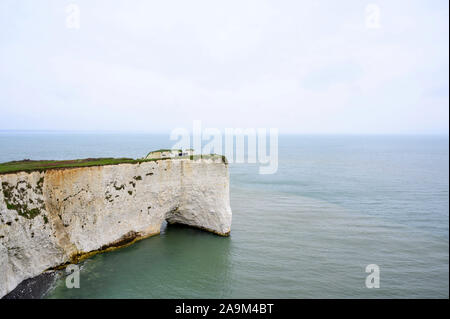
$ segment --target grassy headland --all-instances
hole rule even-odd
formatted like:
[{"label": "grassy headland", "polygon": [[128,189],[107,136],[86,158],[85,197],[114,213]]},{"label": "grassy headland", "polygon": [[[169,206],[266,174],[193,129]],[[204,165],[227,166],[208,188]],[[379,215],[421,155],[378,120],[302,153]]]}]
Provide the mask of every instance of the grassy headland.
[{"label": "grassy headland", "polygon": [[[86,167],[95,166],[114,165],[126,163],[132,164],[162,160],[172,159],[173,158],[150,159],[115,158],[86,158],[88,159],[65,160],[29,160],[13,161],[4,163],[0,163],[0,174],[3,174],[19,172],[42,171],[50,169],[67,168]],[[226,160],[224,156],[216,155],[194,155],[196,156],[176,157],[173,159],[180,159],[187,158],[192,160],[196,160],[201,158],[210,159],[217,159],[221,157],[223,162],[226,163]]]}]

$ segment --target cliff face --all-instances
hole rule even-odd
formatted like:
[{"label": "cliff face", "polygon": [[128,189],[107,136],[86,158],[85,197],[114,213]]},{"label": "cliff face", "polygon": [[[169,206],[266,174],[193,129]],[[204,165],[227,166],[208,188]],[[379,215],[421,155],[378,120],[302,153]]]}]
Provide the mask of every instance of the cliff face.
[{"label": "cliff face", "polygon": [[172,159],[136,164],[125,164],[80,168],[54,169],[43,172],[24,172],[0,175],[0,298],[16,287],[21,281],[38,275],[47,269],[67,263],[75,262],[88,253],[106,249],[112,246],[118,246],[134,240],[158,234],[164,219],[171,223],[180,223],[200,228],[222,235],[229,235],[231,220],[231,210],[229,204],[229,181],[227,164],[211,160]]}]

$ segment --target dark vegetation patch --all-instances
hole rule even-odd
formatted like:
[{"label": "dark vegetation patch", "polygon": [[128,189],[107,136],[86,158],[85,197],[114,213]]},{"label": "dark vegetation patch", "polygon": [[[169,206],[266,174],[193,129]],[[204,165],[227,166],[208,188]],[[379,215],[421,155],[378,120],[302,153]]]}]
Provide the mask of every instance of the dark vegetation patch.
[{"label": "dark vegetation patch", "polygon": [[116,190],[120,190],[125,189],[125,185],[123,184],[119,186],[118,187],[115,181],[113,186],[115,189]]},{"label": "dark vegetation patch", "polygon": [[138,233],[134,232],[135,231],[130,231],[122,236],[121,238],[111,244],[105,245],[100,248],[100,250],[104,250],[108,248],[115,247],[120,247],[132,242],[134,240],[138,237]]},{"label": "dark vegetation patch", "polygon": [[[28,186],[29,184],[24,181],[20,181],[15,185],[11,185],[7,182],[2,182],[2,190],[4,198],[7,208],[11,210],[15,210],[19,215],[28,219],[32,219],[41,213],[41,209],[45,209],[42,199],[39,203],[40,207],[31,208],[27,205],[34,203],[30,200],[27,202],[25,198],[26,193],[24,188],[19,185],[24,184]],[[41,178],[38,183],[35,189],[35,193],[42,194],[42,190],[43,178]],[[17,189],[17,192],[13,191]]]}]

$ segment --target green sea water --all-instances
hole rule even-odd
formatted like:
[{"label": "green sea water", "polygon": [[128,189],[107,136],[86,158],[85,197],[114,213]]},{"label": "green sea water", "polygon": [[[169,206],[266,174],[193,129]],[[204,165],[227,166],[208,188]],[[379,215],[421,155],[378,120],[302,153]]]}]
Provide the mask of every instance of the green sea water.
[{"label": "green sea water", "polygon": [[[226,238],[186,227],[164,226],[160,235],[143,240],[123,249],[97,255],[81,263],[80,288],[67,289],[64,276],[57,280],[44,298],[406,298],[449,298],[449,167],[448,137],[440,136],[281,136],[279,142],[279,169],[275,175],[258,175],[258,166],[247,164],[230,164],[230,190],[233,219],[231,236]],[[168,137],[139,134],[4,133],[0,134],[0,161],[28,158],[37,159],[62,159],[107,156],[139,157],[153,149],[170,146]],[[376,263],[380,269],[380,289],[367,289],[365,266]]]}]

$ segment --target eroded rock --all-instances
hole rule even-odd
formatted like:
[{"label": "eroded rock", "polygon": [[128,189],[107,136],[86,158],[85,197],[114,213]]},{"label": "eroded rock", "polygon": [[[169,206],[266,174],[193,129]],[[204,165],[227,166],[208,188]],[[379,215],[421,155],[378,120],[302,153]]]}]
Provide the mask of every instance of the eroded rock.
[{"label": "eroded rock", "polygon": [[229,203],[229,181],[227,164],[221,161],[205,160],[174,159],[140,163],[48,170],[44,172],[23,172],[0,175],[0,298],[10,292],[22,281],[36,276],[47,270],[69,263],[76,262],[85,256],[114,247],[131,243],[140,239],[159,234],[162,223],[166,220],[170,223],[179,223],[199,228],[225,236],[229,234],[231,223],[231,211]]}]

